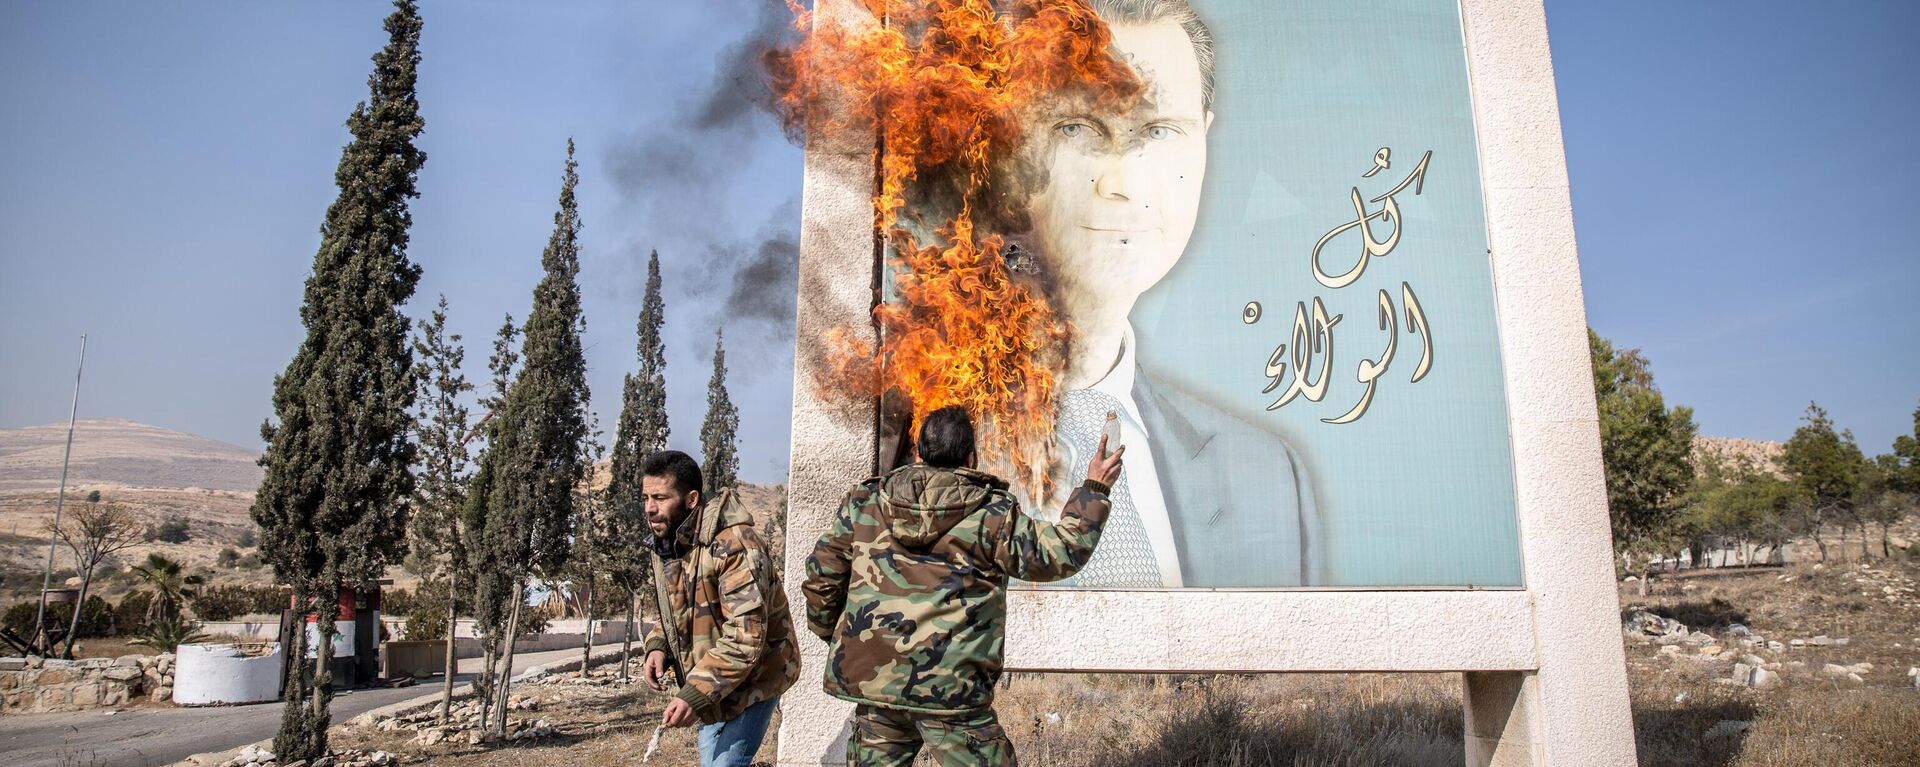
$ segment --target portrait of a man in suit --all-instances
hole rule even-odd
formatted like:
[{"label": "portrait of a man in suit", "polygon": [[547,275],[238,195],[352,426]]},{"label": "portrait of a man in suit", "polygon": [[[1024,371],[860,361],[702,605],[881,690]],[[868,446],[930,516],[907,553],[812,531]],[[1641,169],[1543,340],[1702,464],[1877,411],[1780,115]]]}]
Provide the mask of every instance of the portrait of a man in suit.
[{"label": "portrait of a man in suit", "polygon": [[[1024,193],[1028,231],[1014,239],[1074,334],[1058,382],[1063,393],[1055,427],[1068,489],[1083,477],[1109,412],[1117,415],[1121,443],[1127,446],[1127,466],[1115,490],[1113,513],[1094,558],[1069,585],[1084,588],[1247,588],[1327,585],[1326,538],[1306,464],[1282,435],[1236,416],[1151,374],[1136,363],[1141,344],[1179,344],[1179,338],[1137,336],[1129,316],[1141,295],[1163,280],[1186,253],[1199,213],[1215,106],[1213,36],[1186,0],[1091,0],[1111,29],[1113,49],[1145,85],[1143,97],[1123,112],[1068,92],[1047,100],[1029,117],[1021,164],[1029,176]],[[1027,508],[1058,508],[1051,499]]]}]

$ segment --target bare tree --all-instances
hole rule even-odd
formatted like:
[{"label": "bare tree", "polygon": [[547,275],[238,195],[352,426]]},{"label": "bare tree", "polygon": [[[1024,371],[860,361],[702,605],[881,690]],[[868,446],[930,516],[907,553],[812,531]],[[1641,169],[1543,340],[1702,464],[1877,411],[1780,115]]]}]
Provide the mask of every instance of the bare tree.
[{"label": "bare tree", "polygon": [[97,494],[89,495],[89,504],[73,513],[59,525],[48,524],[50,531],[73,552],[81,579],[81,586],[60,653],[62,657],[71,659],[73,645],[78,636],[80,620],[93,576],[98,566],[114,554],[140,542],[143,536],[143,527],[132,513],[115,503],[99,504]]}]

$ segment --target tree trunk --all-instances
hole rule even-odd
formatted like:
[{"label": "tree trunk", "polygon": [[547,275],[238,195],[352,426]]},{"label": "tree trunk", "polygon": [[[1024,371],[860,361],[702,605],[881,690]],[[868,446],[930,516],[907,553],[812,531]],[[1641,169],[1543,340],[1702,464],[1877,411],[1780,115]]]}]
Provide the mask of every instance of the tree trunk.
[{"label": "tree trunk", "polygon": [[1650,591],[1651,565],[1650,561],[1647,568],[1643,569],[1638,587],[1638,592],[1639,596],[1644,597],[1648,596]]},{"label": "tree trunk", "polygon": [[1812,529],[1812,537],[1818,549],[1821,563],[1825,564],[1828,560],[1827,546],[1822,536],[1818,524]]},{"label": "tree trunk", "polygon": [[625,589],[628,599],[626,614],[626,624],[623,634],[623,640],[620,669],[620,682],[625,684],[630,682],[629,668],[632,640],[636,618],[635,608],[638,597],[632,589]]},{"label": "tree trunk", "polygon": [[583,598],[583,609],[585,620],[585,636],[583,640],[582,659],[579,674],[580,678],[584,679],[589,675],[591,654],[594,636],[593,608],[594,604],[593,573],[588,569],[586,575]]},{"label": "tree trunk", "polygon": [[1866,523],[1864,521],[1859,524],[1860,534],[1860,542],[1862,554],[1862,560],[1865,561],[1870,559],[1869,537]]},{"label": "tree trunk", "polygon": [[489,642],[485,637],[486,630],[482,629],[483,641],[483,661],[475,692],[475,697],[478,704],[478,719],[476,725],[476,730],[483,733],[489,728],[491,720],[492,703],[494,692],[494,676],[496,669],[498,641],[497,634]]},{"label": "tree trunk", "polygon": [[444,678],[441,711],[438,721],[441,726],[446,726],[451,714],[451,704],[457,667],[456,617],[457,613],[454,591],[454,580],[449,573],[449,585],[447,619],[447,635],[445,645],[445,655]]},{"label": "tree trunk", "polygon": [[1890,546],[1890,534],[1889,532],[1890,524],[1886,523],[1879,524],[1880,532],[1880,540],[1882,547],[1883,559],[1891,559]]},{"label": "tree trunk", "polygon": [[91,577],[93,572],[91,567],[83,574],[82,581],[71,617],[69,630],[63,640],[64,648],[59,656],[69,660],[73,659],[73,645],[77,641],[79,628],[83,610],[90,586]]},{"label": "tree trunk", "polygon": [[516,581],[514,592],[514,600],[510,608],[506,642],[502,652],[502,671],[496,680],[496,691],[494,737],[504,740],[507,734],[508,702],[513,671],[514,645],[517,638],[518,618],[524,602],[525,590],[524,578]]}]

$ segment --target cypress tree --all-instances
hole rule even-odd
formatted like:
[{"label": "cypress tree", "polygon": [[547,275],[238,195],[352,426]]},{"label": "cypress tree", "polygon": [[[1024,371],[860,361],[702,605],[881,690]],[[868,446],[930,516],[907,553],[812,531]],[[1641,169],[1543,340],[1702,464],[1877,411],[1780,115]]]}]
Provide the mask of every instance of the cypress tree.
[{"label": "cypress tree", "polygon": [[634,609],[637,594],[651,583],[651,552],[642,542],[647,531],[643,506],[641,468],[647,456],[666,447],[669,431],[665,386],[664,306],[658,252],[650,254],[645,294],[637,327],[637,370],[624,377],[622,409],[617,424],[606,497],[607,517],[605,546],[609,578],[626,593],[628,626],[623,642],[622,674],[625,679],[636,617]]},{"label": "cypress tree", "polygon": [[505,736],[505,700],[512,672],[514,633],[529,576],[559,577],[569,558],[575,513],[575,491],[585,472],[588,393],[581,335],[585,326],[578,285],[580,221],[575,195],[578,179],[573,143],[570,139],[554,231],[541,259],[545,275],[535,288],[533,307],[523,331],[520,373],[507,391],[482,468],[489,480],[475,491],[484,495],[486,544],[491,550],[492,566],[508,573],[512,589],[504,626],[503,667],[496,680],[494,737]]},{"label": "cypress tree", "polygon": [[441,720],[444,725],[451,703],[455,665],[455,624],[463,591],[458,580],[468,571],[461,512],[465,501],[471,459],[467,446],[471,433],[470,414],[460,398],[473,388],[461,372],[465,354],[460,335],[446,333],[447,301],[443,294],[412,348],[420,360],[416,369],[420,402],[416,424],[419,468],[410,532],[411,553],[429,566],[423,574],[448,580],[446,662]]},{"label": "cypress tree", "polygon": [[725,385],[726,369],[723,336],[717,330],[713,369],[708,391],[708,409],[701,436],[704,453],[702,470],[707,486],[704,492],[705,497],[715,497],[721,490],[733,487],[737,483],[738,457],[736,447],[736,435],[739,423],[738,411],[731,401]]},{"label": "cypress tree", "polygon": [[475,432],[484,442],[461,514],[461,524],[466,536],[469,571],[473,584],[471,606],[482,644],[483,664],[475,683],[483,730],[489,720],[493,700],[495,663],[501,649],[516,566],[501,564],[491,540],[488,490],[492,488],[497,464],[502,458],[495,452],[504,419],[500,418],[517,372],[519,354],[515,347],[520,331],[509,313],[496,333],[489,362],[492,389],[480,402],[487,410]]},{"label": "cypress tree", "polygon": [[[330,637],[334,634],[340,587],[372,580],[402,553],[415,447],[408,440],[415,389],[408,320],[398,309],[412,296],[421,272],[406,256],[411,219],[408,207],[425,154],[412,144],[423,128],[415,92],[422,22],[412,0],[398,0],[384,24],[390,40],[373,58],[369,100],[356,106],[346,123],[352,135],[335,172],[339,195],[327,210],[300,314],[307,334],[288,366],[274,381],[274,416],[261,429],[268,448],[260,463],[266,470],[250,514],[261,529],[261,546],[280,580],[291,587],[294,604],[315,612],[320,643],[311,678],[299,662],[288,663],[285,713],[273,750],[284,762],[325,756],[331,692]],[[290,658],[305,658],[305,623],[291,636]]]}]

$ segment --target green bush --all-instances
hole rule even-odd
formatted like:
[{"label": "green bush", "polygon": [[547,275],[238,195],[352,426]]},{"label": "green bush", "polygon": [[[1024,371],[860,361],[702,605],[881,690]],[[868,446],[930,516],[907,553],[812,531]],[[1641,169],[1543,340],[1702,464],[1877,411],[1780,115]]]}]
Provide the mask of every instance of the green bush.
[{"label": "green bush", "polygon": [[[116,621],[112,606],[101,597],[93,595],[86,598],[78,627],[80,638],[109,636],[115,633]],[[33,631],[37,608],[34,602],[29,601],[16,604],[6,611],[0,621],[22,637],[28,637]],[[52,628],[51,633],[56,636],[63,636],[72,618],[71,605],[67,603],[56,603],[46,606],[44,623]]]},{"label": "green bush", "polygon": [[190,597],[190,604],[196,616],[204,620],[225,621],[238,616],[255,613],[278,614],[283,606],[283,600],[279,588],[267,586],[223,585],[203,588]]},{"label": "green bush", "polygon": [[135,635],[144,629],[148,614],[152,606],[153,597],[150,591],[134,591],[127,594],[113,609],[116,632],[121,635]]},{"label": "green bush", "polygon": [[[388,615],[410,615],[414,613],[419,599],[413,591],[406,589],[392,589],[382,591],[380,613]],[[444,595],[440,601],[442,610],[444,610]],[[428,588],[423,584],[422,593]]]},{"label": "green bush", "polygon": [[253,528],[248,528],[239,535],[236,541],[237,545],[243,548],[249,548],[254,547],[257,543],[257,534]]},{"label": "green bush", "polygon": [[189,521],[184,516],[173,515],[164,519],[156,525],[149,529],[148,540],[168,543],[184,543],[192,539],[189,530]]},{"label": "green bush", "polygon": [[176,614],[162,617],[146,627],[144,631],[139,634],[134,643],[153,648],[161,652],[172,653],[177,651],[178,645],[197,642],[205,638],[201,624]]},{"label": "green bush", "polygon": [[240,555],[238,551],[231,547],[227,547],[220,550],[216,557],[216,565],[223,568],[231,569],[237,566],[240,559]]}]

